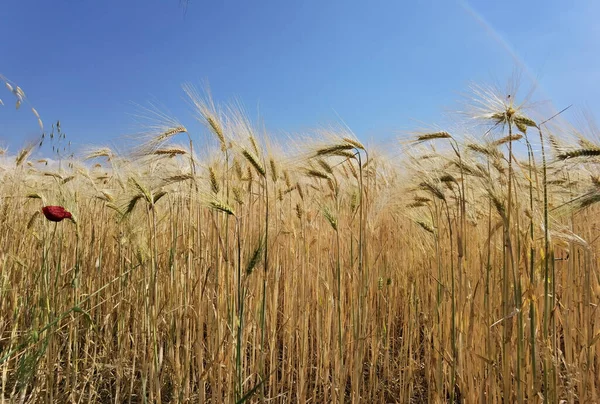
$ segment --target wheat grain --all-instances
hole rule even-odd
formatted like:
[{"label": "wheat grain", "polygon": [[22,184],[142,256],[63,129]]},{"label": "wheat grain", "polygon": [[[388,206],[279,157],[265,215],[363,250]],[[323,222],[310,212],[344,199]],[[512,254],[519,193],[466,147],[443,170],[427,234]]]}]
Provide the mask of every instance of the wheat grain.
[{"label": "wheat grain", "polygon": [[251,152],[243,148],[242,153],[242,154],[246,159],[256,170],[262,177],[266,177],[266,171],[264,167],[259,161],[257,157]]}]

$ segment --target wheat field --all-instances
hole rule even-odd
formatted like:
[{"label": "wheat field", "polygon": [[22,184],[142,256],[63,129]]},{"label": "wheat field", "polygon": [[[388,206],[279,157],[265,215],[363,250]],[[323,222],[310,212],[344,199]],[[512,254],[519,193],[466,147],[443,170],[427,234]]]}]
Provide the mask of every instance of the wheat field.
[{"label": "wheat field", "polygon": [[[538,116],[492,88],[476,86],[468,115],[458,115],[469,124],[469,133],[448,128],[417,132],[403,137],[392,154],[365,145],[348,130],[330,130],[292,139],[283,147],[237,108],[217,104],[187,87],[205,131],[191,134],[181,123],[161,114],[125,153],[104,146],[74,155],[63,153],[69,139],[56,126],[39,141],[57,152],[51,161],[32,157],[38,144],[25,147],[15,155],[5,151],[0,176],[0,371],[3,402],[72,403],[294,402],[298,403],[547,402],[584,403],[600,402],[598,301],[600,297],[597,249],[600,219],[595,203],[600,201],[600,142],[566,125],[560,116]],[[46,220],[41,207],[57,205],[69,210],[73,218],[55,222]]]}]

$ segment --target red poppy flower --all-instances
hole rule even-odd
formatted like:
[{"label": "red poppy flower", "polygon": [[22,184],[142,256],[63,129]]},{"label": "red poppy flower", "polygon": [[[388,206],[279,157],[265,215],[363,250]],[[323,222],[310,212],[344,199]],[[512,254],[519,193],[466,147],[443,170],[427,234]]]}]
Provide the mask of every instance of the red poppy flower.
[{"label": "red poppy flower", "polygon": [[51,221],[55,222],[59,222],[67,218],[72,218],[71,213],[67,211],[64,207],[60,206],[44,206],[42,210],[46,218]]}]

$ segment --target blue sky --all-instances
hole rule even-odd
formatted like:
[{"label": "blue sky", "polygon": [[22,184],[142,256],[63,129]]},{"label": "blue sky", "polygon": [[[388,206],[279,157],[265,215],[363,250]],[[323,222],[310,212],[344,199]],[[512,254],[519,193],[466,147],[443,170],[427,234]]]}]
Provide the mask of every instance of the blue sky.
[{"label": "blue sky", "polygon": [[[170,113],[202,136],[202,128],[195,121],[180,85],[209,83],[216,101],[241,100],[253,117],[260,115],[268,129],[279,135],[343,121],[362,139],[388,139],[410,129],[439,121],[445,110],[455,108],[469,82],[504,84],[518,64],[512,56],[517,55],[524,78],[530,74],[539,81],[538,98],[551,99],[559,108],[571,104],[594,112],[600,110],[600,51],[600,27],[596,22],[600,4],[592,1],[567,3],[553,0],[521,2],[455,1],[272,1],[190,0],[186,11],[174,0],[54,0],[4,0],[1,9],[0,73],[21,86],[47,126],[58,119],[75,148],[88,144],[108,145],[118,143],[121,136],[141,130],[132,115],[140,111],[135,105],[158,100]],[[14,150],[40,134],[35,120],[25,107],[15,111],[9,91],[0,88],[0,97],[7,105],[0,107],[0,144]]]}]

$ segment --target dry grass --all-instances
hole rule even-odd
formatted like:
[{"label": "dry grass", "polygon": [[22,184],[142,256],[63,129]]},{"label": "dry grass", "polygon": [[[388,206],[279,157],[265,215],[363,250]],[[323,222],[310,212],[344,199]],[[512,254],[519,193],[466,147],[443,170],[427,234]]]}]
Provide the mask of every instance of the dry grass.
[{"label": "dry grass", "polygon": [[[189,134],[180,125],[149,139],[125,157],[109,149],[99,149],[86,156],[98,160],[94,169],[70,159],[56,172],[40,171],[28,164],[31,148],[24,149],[0,175],[0,371],[2,396],[19,402],[233,402],[237,401],[314,402],[549,402],[598,402],[600,385],[598,306],[600,290],[596,245],[599,235],[598,146],[590,142],[541,159],[541,145],[524,130],[537,131],[537,124],[496,94],[490,104],[478,99],[478,119],[488,120],[493,130],[482,129],[482,142],[462,141],[449,130],[417,135],[411,158],[401,163],[370,152],[357,139],[343,134],[332,143],[275,156],[260,147],[269,140],[257,138],[247,123],[208,102],[195,101],[201,118],[217,139],[212,157],[203,163],[191,151],[169,142]],[[39,213],[43,203],[67,207],[76,220],[50,224]],[[549,134],[541,132],[542,143],[549,146]]]}]

